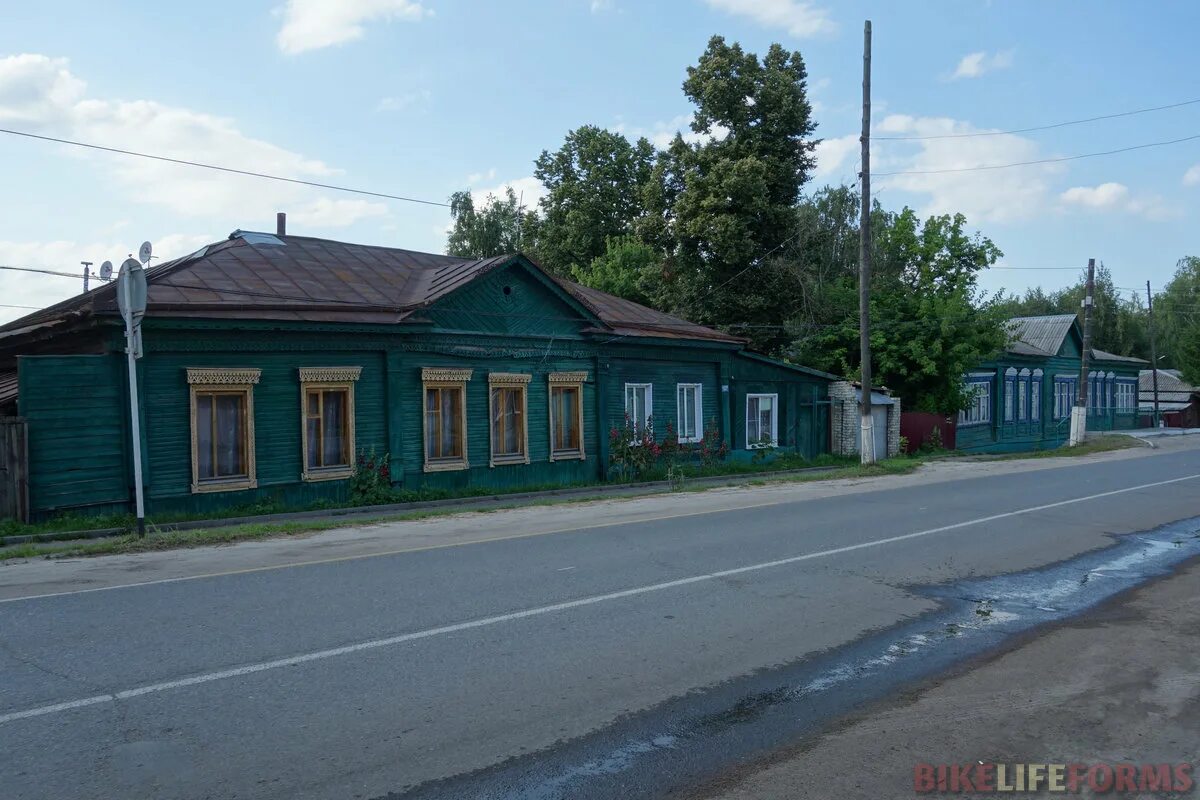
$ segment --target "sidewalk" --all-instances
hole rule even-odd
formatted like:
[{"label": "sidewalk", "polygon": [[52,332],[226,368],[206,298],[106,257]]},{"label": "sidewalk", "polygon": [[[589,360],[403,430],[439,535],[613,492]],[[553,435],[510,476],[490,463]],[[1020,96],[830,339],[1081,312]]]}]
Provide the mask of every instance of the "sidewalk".
[{"label": "sidewalk", "polygon": [[[833,730],[742,769],[690,795],[693,800],[758,800],[762,798],[871,800],[917,797],[913,784],[914,764],[1057,763],[1159,764],[1200,761],[1200,651],[1195,646],[1200,628],[1200,564],[1194,561],[1174,576],[1148,585],[1043,634],[1019,641],[1009,650],[842,721]],[[1064,793],[1020,793],[1022,797],[1058,797]],[[1180,796],[1119,792],[1118,797]]]}]

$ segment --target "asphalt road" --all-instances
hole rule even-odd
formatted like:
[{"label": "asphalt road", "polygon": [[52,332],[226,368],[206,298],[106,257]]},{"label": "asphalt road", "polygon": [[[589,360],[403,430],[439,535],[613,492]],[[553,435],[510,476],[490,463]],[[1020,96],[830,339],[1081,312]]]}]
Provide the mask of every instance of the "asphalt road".
[{"label": "asphalt road", "polygon": [[[1111,544],[1111,536],[1200,515],[1200,450],[1183,444],[1134,459],[1118,459],[789,501],[777,492],[756,506],[754,490],[730,494],[731,511],[680,494],[675,513],[638,521],[587,526],[552,534],[89,592],[0,601],[0,798],[371,798],[415,788],[427,795],[459,796],[446,780],[517,757],[553,753],[631,713],[839,646],[932,610],[936,604],[910,587],[1011,572],[1056,562]],[[509,513],[495,522],[520,534],[521,514]],[[666,775],[661,785],[629,788],[648,796],[672,788]]]}]

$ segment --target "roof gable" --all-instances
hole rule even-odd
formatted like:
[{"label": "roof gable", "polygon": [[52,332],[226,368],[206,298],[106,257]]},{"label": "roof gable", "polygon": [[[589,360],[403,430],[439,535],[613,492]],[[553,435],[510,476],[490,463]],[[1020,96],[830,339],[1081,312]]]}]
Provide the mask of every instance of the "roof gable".
[{"label": "roof gable", "polygon": [[1077,356],[1081,353],[1082,339],[1075,315],[1071,314],[1011,318],[1006,324],[1010,335],[1009,352],[1026,355],[1056,356],[1054,355]]}]

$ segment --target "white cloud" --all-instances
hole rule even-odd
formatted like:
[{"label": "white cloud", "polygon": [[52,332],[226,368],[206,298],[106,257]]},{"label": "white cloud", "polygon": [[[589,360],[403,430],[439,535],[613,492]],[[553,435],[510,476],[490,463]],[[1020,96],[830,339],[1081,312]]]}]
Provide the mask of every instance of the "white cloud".
[{"label": "white cloud", "polygon": [[294,54],[341,44],[361,38],[365,32],[365,23],[396,20],[416,22],[434,13],[415,0],[288,0],[282,9],[283,23],[276,37],[279,48],[285,53]]},{"label": "white cloud", "polygon": [[621,133],[634,140],[645,137],[658,149],[667,149],[677,134],[681,134],[685,142],[692,144],[713,140],[723,140],[728,134],[728,129],[715,124],[711,133],[707,134],[694,132],[691,128],[692,114],[676,116],[666,121],[657,121],[650,128],[628,126],[623,122],[615,126],[616,132]]},{"label": "white cloud", "polygon": [[[543,184],[534,176],[525,176],[490,187],[471,188],[471,193],[477,205],[490,194],[500,199],[505,196],[506,189],[511,188],[526,211],[535,209],[541,198],[545,196],[546,190]],[[492,169],[487,174],[488,179],[494,178],[496,170]]]},{"label": "white cloud", "polygon": [[[146,100],[116,101],[87,97],[86,84],[69,72],[66,61],[37,54],[0,58],[0,121],[21,123],[22,128],[101,145],[175,158],[240,168],[302,180],[328,181],[339,172],[326,164],[240,132],[233,120]],[[341,227],[365,217],[382,215],[388,210],[385,203],[341,199],[332,202],[312,188],[133,157],[64,149],[64,153],[101,171],[107,182],[127,199],[162,206],[184,217],[213,217],[235,222],[263,218],[275,210],[295,211],[309,226]]]},{"label": "white cloud", "polygon": [[813,180],[823,180],[834,179],[838,182],[850,182],[857,174],[857,158],[860,147],[859,135],[851,134],[845,136],[821,140],[815,148],[816,167],[813,173]]},{"label": "white cloud", "polygon": [[964,56],[958,63],[949,79],[976,78],[990,72],[1011,67],[1013,60],[1013,50],[1006,50],[990,54],[985,51],[977,51]]},{"label": "white cloud", "polygon": [[[123,241],[116,238],[86,242],[71,240],[39,241],[0,241],[0,264],[54,270],[60,272],[79,272],[79,279],[0,269],[0,290],[5,304],[42,307],[70,298],[82,291],[82,260],[94,262],[90,270],[95,274],[106,259],[117,265],[140,245],[141,239],[129,234]],[[205,234],[169,234],[152,239],[156,255],[154,264],[187,254],[221,237]],[[0,307],[0,325],[31,313],[33,309]],[[98,279],[93,279],[92,288],[98,286]]]},{"label": "white cloud", "polygon": [[485,181],[490,181],[494,179],[497,173],[496,168],[492,167],[485,172],[480,172],[472,173],[466,177],[466,182],[468,186],[474,186]]},{"label": "white cloud", "polygon": [[1185,173],[1182,180],[1184,184],[1189,186],[1200,185],[1200,163],[1189,168]]},{"label": "white cloud", "polygon": [[1085,186],[1071,187],[1059,195],[1062,205],[1096,211],[1111,212],[1119,212],[1142,217],[1149,220],[1158,221],[1179,217],[1179,212],[1168,204],[1160,195],[1151,194],[1134,196],[1125,185],[1114,182],[1108,182],[1091,187]]},{"label": "white cloud", "polygon": [[[1045,156],[1034,141],[1017,135],[1006,134],[990,136],[927,139],[904,142],[875,140],[872,152],[878,190],[900,190],[926,196],[923,214],[964,213],[972,223],[1017,221],[1034,217],[1049,206],[1050,178],[1062,172],[1062,165],[1048,164],[1006,169],[948,172],[937,171],[1035,160]],[[913,136],[933,136],[985,132],[967,122],[952,119],[888,115],[879,124],[879,133]],[[923,173],[883,175],[890,172]]]},{"label": "white cloud", "polygon": [[1123,205],[1128,201],[1129,193],[1128,187],[1120,183],[1108,182],[1092,187],[1082,186],[1069,188],[1060,195],[1060,199],[1064,204],[1082,206],[1095,209],[1112,209]]},{"label": "white cloud", "polygon": [[612,10],[614,6],[613,0],[591,0],[590,5],[590,9],[591,13],[596,14]]},{"label": "white cloud", "polygon": [[412,109],[429,103],[432,97],[432,92],[428,89],[420,89],[396,95],[387,96],[380,99],[375,108],[375,112],[394,112]]},{"label": "white cloud", "polygon": [[802,38],[831,33],[837,28],[831,19],[829,10],[815,5],[804,0],[706,0],[710,7],[729,13],[748,17],[764,27],[785,29],[792,36]]}]

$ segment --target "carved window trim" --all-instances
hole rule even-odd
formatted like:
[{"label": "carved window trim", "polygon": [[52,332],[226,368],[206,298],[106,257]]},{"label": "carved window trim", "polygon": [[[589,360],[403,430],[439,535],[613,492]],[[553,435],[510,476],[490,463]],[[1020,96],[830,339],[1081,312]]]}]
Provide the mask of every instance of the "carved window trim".
[{"label": "carved window trim", "polygon": [[[549,437],[548,436],[549,461],[580,460],[586,459],[583,413],[584,384],[588,377],[587,371],[566,371],[564,372],[551,372],[548,376],[548,411]],[[555,388],[572,388],[576,390],[576,418],[579,431],[579,450],[561,450],[557,452],[554,448],[555,421],[554,404],[554,392]]]},{"label": "carved window trim", "polygon": [[[465,470],[469,468],[469,451],[467,423],[467,383],[471,380],[473,369],[467,368],[423,367],[421,371],[422,383],[420,405],[422,437],[423,471],[428,472],[451,471]],[[426,409],[428,389],[458,389],[461,393],[459,421],[462,439],[462,454],[460,458],[434,459],[429,458],[429,436],[428,413]]]},{"label": "carved window trim", "polygon": [[[310,367],[298,369],[300,385],[300,408],[302,480],[307,482],[346,479],[353,473],[356,449],[355,428],[355,385],[361,374],[362,366],[348,367]],[[309,444],[308,421],[308,395],[310,391],[332,392],[345,391],[345,433],[347,457],[347,464],[325,467],[310,467],[308,461]]]},{"label": "carved window trim", "polygon": [[[256,471],[254,417],[254,386],[258,384],[261,376],[261,370],[256,368],[186,368],[187,381],[189,385],[189,421],[191,448],[192,493],[202,493],[243,490],[257,488]],[[243,396],[245,413],[243,443],[246,473],[240,476],[200,480],[199,476],[197,396],[202,394],[234,394]]]},{"label": "carved window trim", "polygon": [[[528,386],[532,376],[528,374],[518,373],[489,373],[488,378],[489,416],[489,466],[494,467],[499,465],[530,464],[528,429]],[[495,426],[496,418],[495,397],[497,389],[520,390],[521,438],[521,452],[512,454],[497,454],[495,450]]]}]

